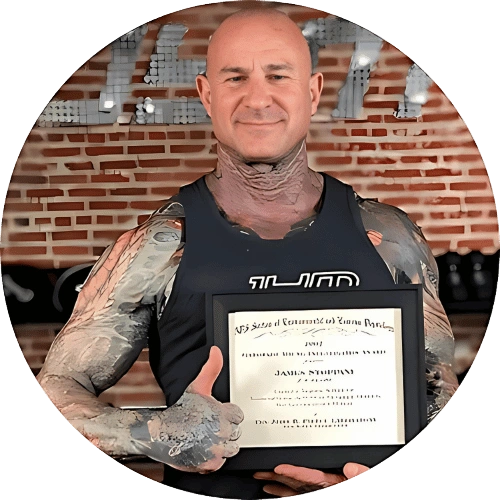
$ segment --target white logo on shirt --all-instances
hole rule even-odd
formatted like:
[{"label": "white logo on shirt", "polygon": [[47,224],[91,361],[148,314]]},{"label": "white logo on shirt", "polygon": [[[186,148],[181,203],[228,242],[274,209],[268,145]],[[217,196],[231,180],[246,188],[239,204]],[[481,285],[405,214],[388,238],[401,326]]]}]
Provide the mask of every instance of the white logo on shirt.
[{"label": "white logo on shirt", "polygon": [[346,280],[349,287],[355,286],[359,286],[360,280],[356,273],[348,271],[327,271],[323,272],[301,273],[298,282],[282,283],[277,283],[278,275],[256,276],[250,277],[249,284],[252,285],[252,289],[266,289],[270,287],[297,286],[307,288],[319,287],[322,283],[326,282],[328,287],[339,287],[342,280]]}]

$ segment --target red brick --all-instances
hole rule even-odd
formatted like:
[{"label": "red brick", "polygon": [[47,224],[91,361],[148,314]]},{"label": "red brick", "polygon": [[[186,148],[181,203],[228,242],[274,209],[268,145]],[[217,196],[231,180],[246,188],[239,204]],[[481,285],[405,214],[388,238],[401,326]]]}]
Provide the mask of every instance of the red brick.
[{"label": "red brick", "polygon": [[405,87],[401,86],[389,86],[384,88],[384,94],[388,95],[395,94],[404,94],[405,90]]},{"label": "red brick", "polygon": [[386,204],[391,205],[398,207],[402,205],[420,205],[421,203],[421,199],[416,197],[389,197],[387,198],[380,198],[379,201]]},{"label": "red brick", "polygon": [[398,161],[393,158],[383,157],[358,157],[356,162],[360,165],[372,165],[387,164],[389,165],[397,163],[397,162]]},{"label": "red brick", "polygon": [[474,232],[478,231],[485,232],[498,232],[498,224],[472,224],[470,229]]},{"label": "red brick", "polygon": [[124,223],[129,222],[133,220],[133,216],[129,215],[118,215],[116,218],[118,223]]},{"label": "red brick", "polygon": [[83,210],[84,208],[84,203],[82,202],[59,202],[55,203],[48,203],[46,208],[50,211],[64,211]]},{"label": "red brick", "polygon": [[351,131],[351,135],[354,136],[366,136],[368,135],[368,131],[365,129],[352,129]]},{"label": "red brick", "polygon": [[436,163],[438,162],[437,156],[403,156],[399,160],[403,163],[421,163],[419,162]]},{"label": "red brick", "polygon": [[96,218],[97,225],[98,224],[112,224],[113,222],[113,218],[112,216],[98,215]]},{"label": "red brick", "polygon": [[91,70],[106,70],[108,65],[108,63],[107,62],[95,61],[90,60],[89,62],[88,60],[88,69]]},{"label": "red brick", "polygon": [[86,161],[88,162],[67,162],[63,165],[71,171],[82,170],[94,170],[94,167],[92,162],[90,161]]},{"label": "red brick", "polygon": [[51,248],[53,249],[52,250],[55,255],[88,255],[88,250],[86,247],[64,246],[55,246]]},{"label": "red brick", "polygon": [[421,172],[420,170],[412,169],[402,169],[400,170],[386,170],[386,171],[379,174],[380,176],[385,177],[419,177],[421,176]]},{"label": "red brick", "polygon": [[192,145],[186,144],[188,145],[171,145],[170,147],[170,151],[172,154],[181,153],[193,153],[200,152],[207,148],[207,146],[203,145]]},{"label": "red brick", "polygon": [[469,203],[473,204],[478,203],[480,204],[485,203],[494,203],[495,201],[493,196],[466,196],[465,199],[465,203]]},{"label": "red brick", "polygon": [[18,183],[27,185],[32,184],[44,184],[48,182],[47,177],[39,176],[30,176],[12,175],[11,180],[11,184],[14,183]]},{"label": "red brick", "polygon": [[456,244],[460,248],[467,248],[475,249],[479,250],[485,247],[491,247],[495,246],[494,241],[493,239],[487,239],[479,240],[473,239],[475,240],[470,240],[460,241]]},{"label": "red brick", "polygon": [[398,105],[396,100],[386,101],[366,101],[366,99],[363,105],[367,110],[372,109],[377,109],[394,108]]},{"label": "red brick", "polygon": [[[144,90],[136,89],[132,91],[132,97],[140,97],[147,98],[145,97],[158,98],[167,98],[168,90],[166,89],[155,89],[149,88]],[[132,78],[132,83],[140,83],[144,84],[143,75],[134,75]]]},{"label": "red brick", "polygon": [[63,141],[64,137],[63,134],[48,134],[47,139],[48,137],[48,141],[53,142],[58,142]]},{"label": "red brick", "polygon": [[110,170],[127,169],[136,168],[137,164],[135,160],[121,160],[119,161],[101,161],[100,166],[101,170]]},{"label": "red brick", "polygon": [[[21,162],[17,165],[16,169],[19,169],[23,171],[43,171],[48,169],[48,165],[47,164],[43,164],[29,163]],[[53,164],[48,164],[51,165]]]},{"label": "red brick", "polygon": [[180,166],[182,160],[178,159],[164,158],[158,159],[138,159],[139,167],[144,168],[152,168],[175,167]]},{"label": "red brick", "polygon": [[165,187],[156,187],[151,189],[151,193],[154,195],[159,195],[169,197],[173,196],[179,192],[179,188]]},{"label": "red brick", "polygon": [[148,214],[146,215],[141,215],[137,217],[137,224],[139,225],[143,223],[149,219],[150,215]]},{"label": "red brick", "polygon": [[9,241],[17,242],[28,241],[46,241],[46,234],[44,233],[38,232],[36,233],[13,233],[9,234]]},{"label": "red brick", "polygon": [[459,162],[465,162],[465,163],[477,161],[482,161],[481,155],[477,154],[463,154],[461,155],[454,155],[444,156],[444,161],[446,162],[450,162],[454,161]]},{"label": "red brick", "polygon": [[29,247],[7,247],[3,249],[3,254],[6,255],[45,255],[47,252],[45,247],[39,247],[31,246]]},{"label": "red brick", "polygon": [[102,146],[98,147],[88,147],[84,149],[87,155],[91,156],[112,155],[123,154],[123,148],[120,146]]},{"label": "red brick", "polygon": [[469,175],[473,175],[488,176],[488,173],[486,169],[484,168],[471,168],[473,169],[469,169]]},{"label": "red brick", "polygon": [[144,132],[132,131],[130,131],[128,137],[129,140],[144,140],[145,136]]},{"label": "red brick", "polygon": [[443,190],[447,189],[444,183],[417,183],[415,184],[411,184],[408,186],[410,191],[426,191]]},{"label": "red brick", "polygon": [[346,129],[342,129],[338,128],[340,129],[333,129],[331,130],[331,134],[336,137],[347,137],[348,135],[347,131]]},{"label": "red brick", "polygon": [[88,134],[87,139],[88,137],[88,142],[93,143],[104,143],[105,141],[105,135],[104,133],[101,133],[97,134]]},{"label": "red brick", "polygon": [[381,143],[379,147],[383,150],[397,150],[395,151],[404,150],[411,150],[416,149],[416,144],[414,143]]},{"label": "red brick", "polygon": [[185,139],[186,137],[186,132],[167,132],[167,138],[170,139]]},{"label": "red brick", "polygon": [[463,234],[464,232],[464,227],[462,226],[441,226],[437,227],[426,227],[425,232],[427,234]]},{"label": "red brick", "polygon": [[380,137],[387,136],[387,130],[383,129],[372,129],[372,136],[375,137]]},{"label": "red brick", "polygon": [[108,182],[112,183],[119,182],[127,182],[130,180],[120,174],[98,174],[100,175],[95,175],[91,176],[91,182]]},{"label": "red brick", "polygon": [[95,189],[84,188],[80,189],[69,189],[68,192],[69,196],[82,196],[86,197],[97,196],[105,196],[106,194],[106,190],[104,189]]},{"label": "red brick", "polygon": [[123,140],[126,138],[126,134],[124,133],[117,132],[115,133],[110,133],[108,134],[109,138],[109,140],[114,142],[117,141]]},{"label": "red brick", "polygon": [[56,217],[54,221],[56,226],[70,226],[71,224],[71,218],[69,217]]},{"label": "red brick", "polygon": [[458,112],[451,112],[447,113],[424,113],[421,118],[424,122],[435,122],[439,121],[452,122],[452,121],[460,118]]},{"label": "red brick", "polygon": [[384,64],[388,66],[411,66],[414,62],[406,56],[402,54],[403,55],[398,55],[390,57],[386,57],[384,60]]},{"label": "red brick", "polygon": [[73,74],[66,82],[66,84],[77,85],[82,85],[97,84],[106,85],[106,77],[102,76],[92,75],[77,75]]},{"label": "red brick", "polygon": [[33,132],[31,132],[28,136],[26,140],[26,143],[34,143],[43,142],[43,137],[42,137],[39,135],[37,135]]},{"label": "red brick", "polygon": [[451,183],[450,185],[450,189],[453,190],[483,190],[487,188],[487,183],[469,182],[458,182],[456,183]]},{"label": "red brick", "polygon": [[438,169],[425,170],[425,176],[428,177],[437,177],[455,175],[460,175],[460,173],[456,172],[454,173],[452,170],[448,169],[440,168],[436,168]]},{"label": "red brick", "polygon": [[372,185],[368,185],[366,189],[380,191],[404,191],[406,187],[402,184],[370,184]]},{"label": "red brick", "polygon": [[430,204],[435,205],[456,205],[460,204],[460,198],[458,197],[438,197],[429,201]]},{"label": "red brick", "polygon": [[120,188],[116,189],[112,189],[110,192],[111,195],[118,196],[127,196],[146,195],[147,193],[147,189],[145,188]]},{"label": "red brick", "polygon": [[40,198],[53,197],[60,196],[64,195],[64,192],[60,189],[36,189],[34,190],[27,190],[26,195],[28,196],[26,197]]},{"label": "red brick", "polygon": [[444,249],[448,250],[450,247],[450,241],[448,240],[436,240],[428,239],[427,242],[431,250],[440,249]]},{"label": "red brick", "polygon": [[50,175],[49,180],[50,184],[79,184],[85,183],[87,181],[87,177],[83,175]]},{"label": "red brick", "polygon": [[164,132],[149,132],[149,139],[152,140],[165,140],[166,138],[166,133]]},{"label": "red brick", "polygon": [[206,134],[205,131],[191,130],[189,133],[190,138],[196,140],[201,140],[206,138]]},{"label": "red brick", "polygon": [[4,211],[7,212],[18,212],[43,211],[43,204],[39,203],[9,203],[11,202],[5,204]]},{"label": "red brick", "polygon": [[165,146],[163,145],[149,145],[147,146],[128,146],[128,154],[164,154],[165,152]]},{"label": "red brick", "polygon": [[35,218],[35,224],[49,224],[51,223],[51,219],[49,218]]},{"label": "red brick", "polygon": [[217,158],[214,158],[210,160],[184,160],[184,165],[189,168],[203,168],[207,170],[211,170],[215,168],[217,165]]},{"label": "red brick", "polygon": [[65,90],[60,90],[55,94],[54,99],[57,100],[77,100],[84,99],[84,94],[82,91],[78,91],[74,90],[73,91]]},{"label": "red brick", "polygon": [[76,156],[80,154],[80,148],[46,148],[41,151],[43,156],[48,157],[57,157]]},{"label": "red brick", "polygon": [[175,96],[178,97],[195,97],[195,98],[199,97],[199,92],[195,89],[180,89],[175,91]]},{"label": "red brick", "polygon": [[84,142],[85,140],[85,135],[83,134],[69,134],[67,135],[69,142]]},{"label": "red brick", "polygon": [[21,191],[17,190],[8,190],[6,196],[6,198],[11,199],[16,199],[21,197]]},{"label": "red brick", "polygon": [[103,231],[93,231],[93,238],[96,239],[103,239],[107,240],[116,241],[124,232],[125,231],[117,230],[107,230]]},{"label": "red brick", "polygon": [[88,203],[91,210],[96,210],[100,209],[104,210],[108,210],[123,209],[127,207],[127,202],[123,201],[117,202],[119,201],[92,201]]},{"label": "red brick", "polygon": [[76,219],[76,223],[79,224],[91,224],[92,221],[91,216],[77,216]]},{"label": "red brick", "polygon": [[319,165],[348,165],[352,163],[353,158],[351,157],[344,157],[340,156],[336,157],[326,157],[322,156],[324,157],[317,157],[316,160],[316,164]]},{"label": "red brick", "polygon": [[64,231],[62,232],[53,232],[52,235],[52,240],[54,241],[67,240],[76,240],[87,239],[87,231]]}]

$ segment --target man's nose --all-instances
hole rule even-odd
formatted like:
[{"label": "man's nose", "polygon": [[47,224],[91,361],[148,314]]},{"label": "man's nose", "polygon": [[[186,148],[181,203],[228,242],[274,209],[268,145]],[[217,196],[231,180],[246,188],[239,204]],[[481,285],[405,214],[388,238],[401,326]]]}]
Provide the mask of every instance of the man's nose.
[{"label": "man's nose", "polygon": [[263,109],[271,105],[272,101],[272,93],[268,83],[265,79],[256,78],[248,82],[248,84],[246,87],[246,92],[244,98],[244,104],[248,107],[254,109]]}]

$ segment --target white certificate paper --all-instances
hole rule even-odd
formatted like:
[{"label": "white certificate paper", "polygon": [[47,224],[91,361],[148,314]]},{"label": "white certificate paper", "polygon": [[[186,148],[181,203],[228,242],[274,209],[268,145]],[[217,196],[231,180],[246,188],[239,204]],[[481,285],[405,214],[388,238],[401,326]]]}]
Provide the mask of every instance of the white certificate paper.
[{"label": "white certificate paper", "polygon": [[245,311],[229,313],[230,400],[243,410],[245,418],[241,425],[242,433],[237,443],[243,448],[256,447],[369,445],[405,444],[401,317],[401,310],[397,308],[374,309],[340,309],[277,311]]}]

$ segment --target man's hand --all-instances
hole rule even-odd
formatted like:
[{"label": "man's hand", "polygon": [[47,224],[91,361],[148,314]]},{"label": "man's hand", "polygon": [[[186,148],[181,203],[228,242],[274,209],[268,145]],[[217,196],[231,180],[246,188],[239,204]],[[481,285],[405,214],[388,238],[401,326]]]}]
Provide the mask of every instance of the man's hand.
[{"label": "man's hand", "polygon": [[230,403],[221,403],[211,396],[212,387],[222,368],[222,355],[220,349],[212,346],[208,360],[197,377],[190,385],[176,404],[164,411],[151,417],[147,424],[151,440],[146,442],[137,435],[135,444],[140,452],[180,470],[191,472],[208,473],[219,469],[228,457],[234,456],[239,450],[236,441],[240,434],[239,424],[243,419],[243,414],[239,407]]},{"label": "man's hand", "polygon": [[274,481],[280,484],[271,484],[265,485],[263,489],[266,493],[281,497],[286,497],[317,490],[339,483],[365,472],[369,468],[363,465],[354,463],[347,463],[343,469],[343,474],[335,474],[325,473],[318,470],[284,464],[277,466],[273,472],[258,472],[254,474],[255,479]]}]

